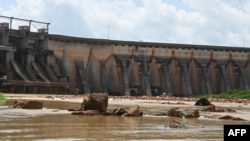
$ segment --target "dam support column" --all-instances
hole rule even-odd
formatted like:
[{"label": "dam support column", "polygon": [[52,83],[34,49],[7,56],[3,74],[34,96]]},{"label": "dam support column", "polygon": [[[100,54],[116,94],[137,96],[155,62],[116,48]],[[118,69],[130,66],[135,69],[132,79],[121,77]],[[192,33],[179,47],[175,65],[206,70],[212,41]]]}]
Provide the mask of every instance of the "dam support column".
[{"label": "dam support column", "polygon": [[200,68],[201,74],[200,76],[201,80],[200,78],[201,87],[201,89],[202,87],[201,92],[205,94],[211,95],[213,94],[212,87],[212,83],[214,83],[209,80],[209,67],[208,65],[212,58],[212,52],[210,50],[204,49],[200,49],[196,50],[192,50],[192,56],[195,61],[197,61],[198,65]]},{"label": "dam support column", "polygon": [[61,65],[62,68],[61,69],[63,70],[64,74],[66,77],[66,78],[67,83],[71,84],[69,86],[69,91],[73,90],[72,89],[71,82],[71,78],[70,80],[71,76],[71,70],[72,66],[70,65],[72,65],[70,61],[69,57],[66,52],[67,51],[63,50],[62,61],[61,59],[62,63],[62,67]]},{"label": "dam support column", "polygon": [[103,93],[108,93],[107,85],[107,81],[106,77],[107,79],[106,73],[105,60],[101,60],[100,62],[101,66],[101,89]]},{"label": "dam support column", "polygon": [[229,79],[229,75],[226,69],[226,65],[225,64],[221,64],[219,67],[222,75],[221,74],[221,78],[222,76],[221,87],[223,93],[224,91],[227,92],[231,90],[230,84],[229,81],[230,83]]},{"label": "dam support column", "polygon": [[237,51],[235,52],[231,52],[231,58],[236,64],[238,68],[239,77],[240,81],[240,89],[247,90],[249,90],[249,82],[247,74],[248,74],[246,70],[245,69],[245,65],[246,67],[249,61],[249,54],[246,52],[241,52]]},{"label": "dam support column", "polygon": [[202,63],[201,66],[202,80],[202,87],[204,87],[205,91],[208,95],[212,95],[212,88],[208,78],[208,69],[206,65],[207,64]]},{"label": "dam support column", "polygon": [[142,64],[141,68],[142,66],[142,71],[141,75],[142,81],[141,85],[142,87],[142,94],[146,94],[148,96],[152,96],[151,91],[150,85],[149,74],[147,64],[147,62],[145,58],[145,56],[143,53],[143,59]]},{"label": "dam support column", "polygon": [[244,67],[241,65],[239,65],[239,70],[241,79],[240,79],[242,82],[244,90],[249,90],[249,87],[247,78],[246,74],[244,70]]},{"label": "dam support column", "polygon": [[173,95],[172,88],[170,83],[170,79],[168,69],[167,67],[168,63],[162,63],[162,70],[163,76],[162,76],[164,81],[167,94],[171,96]]},{"label": "dam support column", "polygon": [[11,57],[15,57],[10,54],[14,54],[14,52],[10,51],[9,51],[5,53],[5,69],[8,79],[8,80],[12,80],[12,75],[11,66],[10,63],[11,65],[10,58]]},{"label": "dam support column", "polygon": [[38,43],[38,47],[36,51],[38,52],[46,50],[48,50],[48,31],[47,30],[42,28],[43,29],[38,29],[39,37]]},{"label": "dam support column", "polygon": [[182,81],[183,79],[182,83],[184,83],[184,85],[182,85],[185,97],[186,96],[192,96],[192,91],[189,74],[189,71],[187,67],[188,62],[181,61],[183,62],[179,62],[181,63],[182,73]]},{"label": "dam support column", "polygon": [[81,86],[83,89],[84,94],[90,94],[91,93],[90,90],[89,86],[87,82],[87,78],[86,80],[87,77],[86,70],[84,70],[84,62],[82,61],[78,61],[80,60],[76,61],[77,70],[80,76]]},{"label": "dam support column", "polygon": [[9,31],[8,33],[9,29],[9,23],[0,23],[0,36],[1,34],[0,40],[0,44],[5,45],[3,46],[8,46],[9,42],[8,44],[9,40]]},{"label": "dam support column", "polygon": [[84,91],[84,94],[90,94],[91,92],[88,84],[86,79],[87,77],[86,76],[86,72],[83,72],[83,78],[85,79],[82,79],[82,83]]},{"label": "dam support column", "polygon": [[19,26],[19,30],[20,32],[23,37],[21,39],[20,45],[21,49],[28,48],[29,48],[29,41],[30,27],[28,26]]},{"label": "dam support column", "polygon": [[[0,23],[0,44],[6,46],[8,46],[9,42],[9,23]],[[12,78],[12,74],[10,64],[10,57],[11,52],[15,51],[13,50],[11,51],[7,50],[2,53],[4,54],[0,54],[5,56],[1,56],[3,60],[3,66],[5,69],[8,80],[11,80]]]},{"label": "dam support column", "polygon": [[122,88],[123,92],[126,96],[130,96],[129,87],[128,71],[126,64],[126,59],[122,59],[121,61],[122,73],[122,77],[123,79],[122,84]]},{"label": "dam support column", "polygon": [[213,51],[211,57],[213,59],[218,63],[217,66],[217,67],[219,71],[220,79],[219,77],[220,83],[219,81],[220,85],[220,92],[227,92],[231,90],[230,82],[230,78],[229,78],[230,76],[227,69],[227,65],[229,64],[231,59],[232,59],[231,57],[231,53],[229,51],[223,50],[221,51]]}]

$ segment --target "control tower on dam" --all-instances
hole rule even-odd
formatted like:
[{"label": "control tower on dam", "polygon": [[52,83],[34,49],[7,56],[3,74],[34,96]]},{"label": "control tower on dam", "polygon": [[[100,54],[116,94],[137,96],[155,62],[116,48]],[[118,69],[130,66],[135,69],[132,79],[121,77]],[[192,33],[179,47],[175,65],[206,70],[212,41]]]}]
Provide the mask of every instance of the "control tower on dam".
[{"label": "control tower on dam", "polygon": [[[250,84],[250,48],[219,46],[180,44],[141,42],[83,38],[48,34],[48,28],[38,29],[37,33],[30,30],[30,25],[26,26],[21,26],[17,29],[12,29],[9,23],[0,23],[0,91],[18,93],[43,93],[76,94],[86,94],[102,92],[111,95],[121,96],[125,95],[138,96],[142,95],[155,96],[166,94],[176,96],[192,96],[196,94],[206,94],[211,95],[236,89],[249,90]],[[28,21],[32,23],[37,21]],[[43,23],[47,25],[50,23]]]}]

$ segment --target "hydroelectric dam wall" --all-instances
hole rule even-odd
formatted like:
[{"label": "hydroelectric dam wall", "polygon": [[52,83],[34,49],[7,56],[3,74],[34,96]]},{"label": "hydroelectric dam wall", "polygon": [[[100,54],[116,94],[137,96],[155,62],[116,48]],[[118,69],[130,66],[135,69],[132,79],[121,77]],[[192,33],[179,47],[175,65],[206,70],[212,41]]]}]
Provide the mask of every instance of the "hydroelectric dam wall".
[{"label": "hydroelectric dam wall", "polygon": [[191,96],[197,94],[215,94],[229,91],[234,89],[249,90],[250,82],[250,48],[219,46],[180,44],[122,41],[103,39],[95,39],[72,37],[60,35],[51,35],[44,29],[39,29],[38,32],[31,32],[29,26],[21,26],[17,29],[10,29],[8,23],[0,23],[0,91],[16,93],[42,93],[65,94],[87,94],[97,92],[104,92],[110,95],[115,95],[119,96],[126,95],[132,95],[137,96],[142,95],[155,96],[165,94],[176,96]]}]

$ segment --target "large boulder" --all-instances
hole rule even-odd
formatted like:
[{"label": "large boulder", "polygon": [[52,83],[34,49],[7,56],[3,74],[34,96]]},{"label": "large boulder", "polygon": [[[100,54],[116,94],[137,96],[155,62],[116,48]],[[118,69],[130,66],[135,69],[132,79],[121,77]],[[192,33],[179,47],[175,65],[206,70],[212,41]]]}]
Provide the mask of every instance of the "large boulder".
[{"label": "large boulder", "polygon": [[125,116],[142,116],[143,114],[139,109],[139,105],[133,105],[135,106],[126,107],[125,109],[126,113],[122,115]]},{"label": "large boulder", "polygon": [[211,114],[209,115],[205,115],[206,118],[220,119],[227,120],[233,120],[246,121],[245,119],[238,117],[237,117],[230,115],[221,115],[215,114]]},{"label": "large boulder", "polygon": [[42,102],[34,101],[29,101],[26,103],[25,103],[21,100],[16,100],[14,105],[11,107],[16,108],[31,109],[42,109],[43,107],[43,103]]},{"label": "large boulder", "polygon": [[167,112],[167,116],[175,117],[179,117],[192,118],[197,118],[199,117],[199,113],[198,109],[193,109],[177,108],[173,108],[171,109]]},{"label": "large boulder", "polygon": [[209,106],[205,107],[201,109],[201,111],[216,112],[236,112],[234,109],[230,108],[216,107],[216,106],[212,104]]},{"label": "large boulder", "polygon": [[25,109],[42,109],[43,107],[43,103],[38,101],[28,101],[28,102],[24,104],[22,108]]},{"label": "large boulder", "polygon": [[142,116],[143,114],[144,113],[139,110],[139,105],[133,105],[135,106],[125,107],[121,107],[113,110],[110,114],[112,115],[127,116]]},{"label": "large boulder", "polygon": [[164,127],[175,128],[185,128],[185,124],[183,124],[180,122],[176,120],[171,120],[173,121],[168,122],[166,126]]},{"label": "large boulder", "polygon": [[211,103],[208,99],[204,98],[200,98],[200,99],[196,101],[195,106],[206,106],[211,105]]},{"label": "large boulder", "polygon": [[113,115],[119,115],[120,116],[126,113],[125,109],[122,107],[118,107],[120,108],[113,109],[110,114]]},{"label": "large boulder", "polygon": [[87,100],[88,101],[84,100],[81,106],[81,109],[79,109],[83,111],[88,110],[99,110],[100,112],[105,114],[107,110],[108,104],[108,96],[107,94],[99,93],[94,93],[89,95],[89,99]]},{"label": "large boulder", "polygon": [[215,112],[216,110],[216,109],[215,105],[209,105],[209,106],[202,108],[201,111]]},{"label": "large boulder", "polygon": [[83,99],[83,103],[82,101],[81,106],[79,110],[81,111],[85,111],[85,105],[87,102],[87,100]]},{"label": "large boulder", "polygon": [[13,103],[15,104],[11,107],[16,108],[22,108],[25,103],[21,100],[17,100]]},{"label": "large boulder", "polygon": [[107,111],[108,103],[108,95],[106,94],[99,93],[96,93],[89,95],[88,100],[83,99],[83,101],[81,104],[81,105],[80,109],[67,109],[70,111],[75,111],[71,113],[73,114],[71,115],[110,115],[129,116],[142,116],[143,114],[144,113],[139,110],[139,105],[136,105],[128,107],[122,107]]}]

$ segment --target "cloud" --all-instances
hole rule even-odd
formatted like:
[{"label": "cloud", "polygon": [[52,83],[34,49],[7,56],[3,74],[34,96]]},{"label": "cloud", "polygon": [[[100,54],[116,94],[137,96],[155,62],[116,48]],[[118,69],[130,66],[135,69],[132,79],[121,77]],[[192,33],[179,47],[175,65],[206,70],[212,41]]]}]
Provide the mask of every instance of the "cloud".
[{"label": "cloud", "polygon": [[238,2],[236,5],[235,3],[237,0],[233,2],[232,0],[214,0],[206,1],[188,0],[183,1],[189,6],[190,6],[192,10],[197,12],[201,14],[205,19],[206,17],[206,22],[203,29],[198,30],[203,34],[203,37],[207,43],[214,44],[225,45],[238,46],[242,46],[242,44],[243,40],[247,40],[249,45],[249,41],[250,41],[249,37],[244,39],[242,37],[246,35],[250,37],[249,31],[250,25],[249,27],[250,19],[250,13],[249,9],[250,4],[248,1],[238,0]]},{"label": "cloud", "polygon": [[200,44],[238,46],[250,46],[250,2],[247,0],[211,0],[207,1],[193,0],[181,0],[177,2],[168,0],[138,0],[140,1],[132,0],[83,0],[52,0],[38,0],[34,2],[30,0],[18,0],[7,9],[0,6],[0,14],[2,15],[39,20],[51,23],[50,28],[50,33],[91,38],[99,38],[119,40],[146,41],[154,42]]},{"label": "cloud", "polygon": [[[16,0],[14,3],[13,0],[10,1],[13,2],[11,6],[11,4],[6,4],[7,7],[2,8],[2,11],[0,7],[0,15],[12,17],[24,19],[33,20],[39,20],[40,16],[41,18],[43,14],[43,10],[45,10],[44,6],[44,2],[41,0],[37,0],[36,2],[32,2],[29,0]],[[12,27],[13,28],[17,29],[19,25],[20,26],[25,25],[29,25],[29,22],[27,21],[13,20]],[[5,22],[8,21],[9,22],[8,18],[7,20],[5,18]],[[38,24],[37,26],[39,26]]]}]

